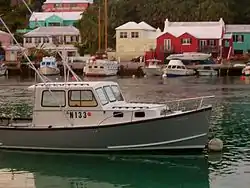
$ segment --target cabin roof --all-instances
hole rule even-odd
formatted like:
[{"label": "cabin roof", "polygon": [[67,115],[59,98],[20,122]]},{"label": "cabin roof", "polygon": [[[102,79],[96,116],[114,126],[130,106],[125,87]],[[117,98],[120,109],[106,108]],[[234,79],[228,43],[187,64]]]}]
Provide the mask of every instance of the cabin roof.
[{"label": "cabin roof", "polygon": [[43,83],[34,84],[34,85],[28,87],[28,89],[40,88],[44,88],[44,89],[48,87],[51,88],[62,88],[62,89],[66,87],[67,89],[72,88],[77,88],[79,89],[80,87],[95,88],[101,87],[107,85],[119,85],[115,82],[109,81],[93,81],[89,82],[56,82],[50,82],[45,84]]},{"label": "cabin roof", "polygon": [[81,14],[83,13],[79,11],[77,12],[33,12],[29,20],[30,21],[44,21],[48,18],[54,15],[59,17],[64,20],[77,20],[81,19]]}]

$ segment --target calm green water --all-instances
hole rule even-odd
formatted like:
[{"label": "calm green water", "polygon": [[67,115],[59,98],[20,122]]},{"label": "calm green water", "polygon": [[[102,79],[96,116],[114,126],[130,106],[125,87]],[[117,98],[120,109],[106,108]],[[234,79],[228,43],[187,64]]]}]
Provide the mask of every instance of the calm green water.
[{"label": "calm green water", "polygon": [[[14,187],[19,188],[27,187],[46,188],[111,188],[115,187],[136,188],[249,188],[250,182],[250,87],[249,80],[242,81],[239,77],[223,78],[200,78],[191,77],[187,78],[175,78],[162,81],[160,78],[156,79],[134,79],[130,78],[118,80],[127,99],[133,101],[156,101],[161,102],[175,98],[192,97],[204,95],[214,95],[217,97],[209,101],[213,103],[214,107],[211,119],[210,137],[216,137],[220,138],[224,141],[225,151],[221,154],[210,154],[207,156],[169,156],[165,157],[137,156],[96,156],[60,154],[12,152],[0,151],[0,188]],[[32,108],[32,97],[31,93],[26,91],[26,87],[32,84],[32,80],[23,80],[14,77],[7,79],[0,76],[0,115],[29,116]],[[116,80],[116,78],[107,78],[112,79]]]}]

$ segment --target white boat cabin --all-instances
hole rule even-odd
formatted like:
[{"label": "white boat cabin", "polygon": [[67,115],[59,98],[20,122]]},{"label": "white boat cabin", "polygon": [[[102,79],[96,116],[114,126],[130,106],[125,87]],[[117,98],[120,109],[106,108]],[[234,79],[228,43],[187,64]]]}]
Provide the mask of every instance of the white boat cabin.
[{"label": "white boat cabin", "polygon": [[187,69],[185,65],[183,64],[181,60],[170,60],[170,61],[167,66],[167,69]]},{"label": "white boat cabin", "polygon": [[145,119],[152,119],[166,115],[167,106],[163,104],[130,103],[126,102],[117,83],[106,81],[101,81],[99,82],[65,82],[45,83],[47,84],[40,83],[29,87],[29,89],[34,91],[35,101],[33,112],[33,120],[32,125],[36,127],[46,126],[50,127],[61,126],[59,127],[72,126],[99,126],[111,124],[116,124],[142,120]]},{"label": "white boat cabin", "polygon": [[42,61],[40,63],[40,67],[57,67],[57,65],[55,57],[43,57]]},{"label": "white boat cabin", "polygon": [[151,68],[152,67],[153,68],[162,66],[161,63],[161,61],[157,59],[150,59],[146,60],[146,62],[148,66],[147,67]]}]

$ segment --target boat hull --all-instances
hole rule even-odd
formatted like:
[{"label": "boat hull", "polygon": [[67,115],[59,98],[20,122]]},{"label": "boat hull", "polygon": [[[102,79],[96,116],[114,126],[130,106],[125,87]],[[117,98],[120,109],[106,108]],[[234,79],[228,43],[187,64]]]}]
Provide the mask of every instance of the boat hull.
[{"label": "boat hull", "polygon": [[54,75],[58,75],[60,72],[61,71],[57,68],[51,67],[42,67],[40,68],[39,69],[39,73],[42,74],[46,76]]},{"label": "boat hull", "polygon": [[217,76],[218,75],[217,71],[199,71],[198,69],[198,75],[201,76]]},{"label": "boat hull", "polygon": [[0,69],[0,76],[3,76],[7,74],[7,68],[4,68]]},{"label": "boat hull", "polygon": [[67,151],[90,151],[94,152],[103,151],[107,152],[116,151],[162,151],[169,150],[169,151],[186,149],[193,150],[200,150],[204,149],[208,141],[209,118],[212,108],[213,107],[209,106],[201,109],[161,118],[112,125],[103,125],[98,127],[94,126],[90,127],[74,127],[70,126],[63,128],[46,128],[18,127],[0,126],[0,148],[9,149],[40,150]]},{"label": "boat hull", "polygon": [[161,68],[150,68],[144,67],[146,68],[143,68],[144,75],[145,74],[148,76],[160,76],[164,73],[163,72]]}]

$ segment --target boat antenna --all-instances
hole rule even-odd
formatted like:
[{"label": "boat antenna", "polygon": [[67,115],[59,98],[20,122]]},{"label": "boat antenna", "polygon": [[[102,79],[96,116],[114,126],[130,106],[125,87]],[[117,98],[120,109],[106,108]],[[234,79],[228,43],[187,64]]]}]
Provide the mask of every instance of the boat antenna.
[{"label": "boat antenna", "polygon": [[[64,62],[66,61],[65,59],[59,51],[56,51],[59,55],[61,58],[63,62],[64,68],[64,70],[66,66],[68,70],[69,70],[76,80],[77,81],[82,81],[82,80],[71,68],[68,64],[69,63]],[[27,4],[25,0],[22,0],[22,1],[32,16],[33,13],[31,9],[30,9],[28,4]],[[39,23],[41,22],[38,22],[39,26],[41,27],[43,26]],[[49,38],[49,35],[46,35],[47,38]],[[65,47],[64,45],[64,49],[65,51]],[[35,15],[34,17],[36,18]],[[64,76],[66,76],[65,74]],[[64,39],[63,40],[64,42]]]},{"label": "boat antenna", "polygon": [[[65,117],[72,126],[73,124],[70,120],[66,114],[65,110],[62,107],[62,106],[58,100],[54,95],[51,90],[48,86],[46,82],[39,72],[37,70],[33,64],[24,50],[22,50],[22,51],[24,55],[28,61],[28,65],[35,71],[45,85],[53,99],[58,103],[60,109],[64,115]],[[8,32],[19,48],[22,49],[21,45],[18,42],[15,38],[2,18],[2,15],[0,15],[0,21],[1,21]]]}]

